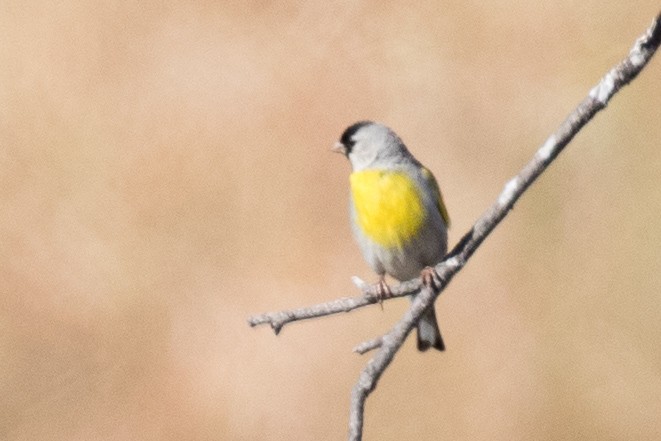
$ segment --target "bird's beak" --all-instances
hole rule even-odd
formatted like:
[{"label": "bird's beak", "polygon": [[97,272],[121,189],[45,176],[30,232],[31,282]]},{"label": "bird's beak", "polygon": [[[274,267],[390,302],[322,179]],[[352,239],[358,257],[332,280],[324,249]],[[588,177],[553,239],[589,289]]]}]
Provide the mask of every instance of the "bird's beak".
[{"label": "bird's beak", "polygon": [[340,142],[336,142],[331,148],[331,151],[336,153],[340,153],[346,155],[347,150],[345,145]]}]

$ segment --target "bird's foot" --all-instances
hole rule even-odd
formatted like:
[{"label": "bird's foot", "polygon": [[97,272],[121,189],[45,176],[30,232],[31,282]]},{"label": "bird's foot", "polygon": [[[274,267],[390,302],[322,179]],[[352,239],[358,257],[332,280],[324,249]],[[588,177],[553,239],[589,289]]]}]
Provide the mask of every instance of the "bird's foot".
[{"label": "bird's foot", "polygon": [[384,275],[381,275],[378,282],[376,284],[376,292],[377,298],[382,310],[383,308],[383,301],[388,298],[392,297],[392,292],[388,284],[386,283]]},{"label": "bird's foot", "polygon": [[423,285],[432,289],[435,291],[439,290],[442,282],[437,272],[433,267],[427,266],[421,272],[421,277]]}]

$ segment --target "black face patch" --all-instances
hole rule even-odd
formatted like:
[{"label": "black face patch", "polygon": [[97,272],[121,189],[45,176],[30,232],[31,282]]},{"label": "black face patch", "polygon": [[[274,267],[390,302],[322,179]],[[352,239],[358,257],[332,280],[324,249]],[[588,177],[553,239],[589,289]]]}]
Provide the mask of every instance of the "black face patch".
[{"label": "black face patch", "polygon": [[360,121],[350,126],[345,130],[340,139],[340,142],[345,146],[347,155],[350,154],[355,142],[352,138],[355,133],[360,129],[365,126],[369,125],[374,123],[371,121]]}]

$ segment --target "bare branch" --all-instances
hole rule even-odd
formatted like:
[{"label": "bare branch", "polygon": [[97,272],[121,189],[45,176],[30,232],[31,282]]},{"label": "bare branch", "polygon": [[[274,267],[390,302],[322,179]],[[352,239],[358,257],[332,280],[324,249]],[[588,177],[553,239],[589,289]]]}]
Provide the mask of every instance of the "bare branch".
[{"label": "bare branch", "polygon": [[287,310],[272,312],[251,316],[248,320],[249,325],[253,327],[264,324],[270,324],[276,335],[279,333],[283,326],[291,322],[325,316],[343,312],[348,312],[358,308],[374,304],[384,300],[411,295],[419,291],[421,284],[421,279],[415,279],[401,283],[395,286],[391,287],[389,296],[386,298],[380,298],[375,285],[368,285],[358,278],[354,276],[353,281],[363,292],[363,296],[353,297],[347,297],[307,307],[300,308],[292,310]]},{"label": "bare branch", "polygon": [[[503,219],[526,190],[559,154],[573,138],[598,112],[604,108],[617,91],[634,79],[651,59],[661,42],[661,13],[642,36],[637,39],[628,56],[608,72],[586,97],[537,151],[519,173],[508,181],[495,202],[482,215],[443,261],[435,267],[438,282],[434,288],[423,286],[420,277],[391,287],[392,298],[418,293],[408,310],[389,332],[381,337],[360,344],[353,350],[361,354],[378,348],[373,358],[368,361],[352,391],[349,424],[349,441],[358,441],[362,439],[362,434],[365,402],[408,335],[428,308],[432,307],[435,300],[464,265],[484,240]],[[364,291],[361,297],[344,298],[306,308],[263,314],[249,318],[249,325],[254,326],[269,323],[277,334],[286,323],[343,312],[376,303],[380,300],[374,287],[356,283]]]},{"label": "bare branch", "polygon": [[370,351],[378,348],[382,346],[383,342],[383,336],[371,340],[363,342],[358,345],[354,347],[352,351],[361,355],[362,355]]}]

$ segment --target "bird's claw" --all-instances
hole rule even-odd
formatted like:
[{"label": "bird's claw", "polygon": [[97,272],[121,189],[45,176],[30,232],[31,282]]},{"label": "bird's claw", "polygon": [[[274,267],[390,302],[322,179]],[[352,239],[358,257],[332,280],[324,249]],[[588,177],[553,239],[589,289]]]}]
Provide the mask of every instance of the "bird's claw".
[{"label": "bird's claw", "polygon": [[436,270],[432,267],[426,266],[421,272],[421,277],[423,285],[437,291],[440,289],[442,282]]},{"label": "bird's claw", "polygon": [[379,281],[375,285],[376,289],[376,293],[378,301],[383,310],[383,301],[393,296],[389,286],[385,280],[385,276],[380,276]]}]

